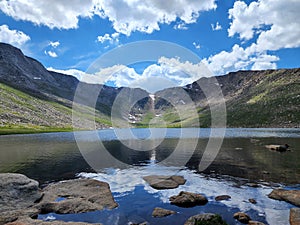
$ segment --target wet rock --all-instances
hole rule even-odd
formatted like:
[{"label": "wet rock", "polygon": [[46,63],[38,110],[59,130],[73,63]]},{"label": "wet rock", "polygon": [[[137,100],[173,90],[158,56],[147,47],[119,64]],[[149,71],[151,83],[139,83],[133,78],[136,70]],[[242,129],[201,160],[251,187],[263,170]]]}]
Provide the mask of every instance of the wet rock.
[{"label": "wet rock", "polygon": [[238,212],[234,214],[233,218],[237,220],[242,223],[247,224],[248,224],[248,223],[251,219],[246,213],[240,212]]},{"label": "wet rock", "polygon": [[[49,222],[40,220],[36,220],[29,218],[22,218],[18,220],[17,221],[6,224],[7,225],[89,225],[92,223],[76,222],[69,222],[57,221],[53,221]],[[95,225],[102,225],[98,223],[96,224],[92,224]]]},{"label": "wet rock", "polygon": [[250,221],[249,220],[248,225],[266,225],[264,223],[256,221]]},{"label": "wet rock", "polygon": [[246,185],[250,187],[257,188],[258,188],[262,186],[256,183],[247,183]]},{"label": "wet rock", "polygon": [[165,209],[157,207],[153,210],[152,215],[154,217],[165,217],[173,214],[177,214],[175,213],[177,212],[170,210]]},{"label": "wet rock", "polygon": [[300,225],[300,208],[291,208],[290,211],[289,222],[290,220],[290,225]]},{"label": "wet rock", "polygon": [[227,225],[227,224],[219,215],[210,213],[206,213],[202,214],[199,214],[191,217],[183,224],[186,225],[221,225]]},{"label": "wet rock", "polygon": [[205,205],[208,201],[206,197],[200,194],[193,193],[182,191],[176,196],[171,196],[169,199],[172,205],[173,204],[182,207],[193,207],[197,205]]},{"label": "wet rock", "polygon": [[274,189],[268,196],[268,197],[276,200],[280,200],[285,201],[294,205],[300,207],[300,190],[290,190],[278,189]]},{"label": "wet rock", "polygon": [[257,201],[256,200],[251,198],[251,199],[248,200],[249,202],[253,204],[257,204]]},{"label": "wet rock", "polygon": [[43,198],[36,208],[40,209],[41,213],[49,213],[53,212],[58,214],[79,213],[87,212],[91,211],[100,210],[107,208],[111,209],[117,207],[118,205],[114,200],[109,187],[107,183],[89,179],[79,179],[75,180],[70,180],[52,184],[43,189],[44,194]]},{"label": "wet rock", "polygon": [[146,176],[142,178],[152,187],[152,188],[160,190],[161,189],[172,189],[176,188],[180,185],[181,185],[185,184],[186,180],[181,176],[169,176],[153,175],[149,175],[151,176]]},{"label": "wet rock", "polygon": [[227,200],[231,199],[231,196],[227,195],[219,195],[221,196],[216,196],[215,199],[216,201],[220,201]]},{"label": "wet rock", "polygon": [[281,152],[283,152],[288,151],[286,150],[290,147],[289,146],[288,144],[282,145],[277,145],[271,144],[273,145],[266,145],[264,146],[270,150]]},{"label": "wet rock", "polygon": [[41,198],[42,194],[38,187],[39,183],[37,181],[30,179],[24,175],[20,174],[8,173],[0,174],[0,212],[3,212],[12,210],[16,210],[30,207],[37,201]]}]

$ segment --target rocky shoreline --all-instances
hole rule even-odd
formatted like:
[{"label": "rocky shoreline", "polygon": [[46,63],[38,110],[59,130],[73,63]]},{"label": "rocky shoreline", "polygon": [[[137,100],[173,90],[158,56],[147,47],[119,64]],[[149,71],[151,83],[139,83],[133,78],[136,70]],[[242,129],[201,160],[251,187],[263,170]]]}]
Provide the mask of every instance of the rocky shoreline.
[{"label": "rocky shoreline", "polygon": [[[99,181],[92,179],[84,179],[68,180],[50,184],[42,189],[39,187],[39,183],[21,174],[8,173],[0,174],[0,225],[4,224],[13,225],[59,225],[69,224],[80,225],[87,225],[90,223],[80,222],[46,221],[37,219],[40,214],[56,213],[57,214],[74,214],[97,211],[105,209],[116,209],[118,205],[113,196],[108,183]],[[170,203],[178,206],[187,208],[207,204],[209,200],[203,195],[198,193],[182,192],[169,198]],[[182,176],[159,176],[152,175],[143,178],[151,187],[159,190],[164,189],[175,188],[179,185],[184,185],[186,181]],[[267,197],[281,201],[285,201],[298,207],[300,206],[300,190],[292,190],[274,189]],[[209,213],[203,213],[190,217],[185,223],[185,225],[218,224],[227,224],[220,215]],[[265,223],[257,221],[252,221],[249,215],[243,212],[237,212],[231,216],[243,224],[262,225]],[[157,207],[152,211],[152,216],[158,218],[170,216],[177,214],[177,212],[170,210]],[[291,208],[289,221],[291,225],[300,225],[300,208]],[[215,201],[228,201],[231,197],[227,195],[215,196]],[[256,204],[255,199],[248,199],[252,204]],[[149,223],[145,220],[144,225]]]}]

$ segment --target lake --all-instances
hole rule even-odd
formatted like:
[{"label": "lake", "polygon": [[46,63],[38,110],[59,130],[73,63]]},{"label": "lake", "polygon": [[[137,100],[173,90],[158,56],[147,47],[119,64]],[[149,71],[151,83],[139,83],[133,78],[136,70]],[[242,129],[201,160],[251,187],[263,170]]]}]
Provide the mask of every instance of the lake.
[{"label": "lake", "polygon": [[[300,129],[226,129],[225,138],[216,136],[209,138],[214,132],[210,129],[184,128],[186,129],[129,129],[89,131],[71,133],[55,133],[0,136],[0,172],[8,172],[21,173],[39,181],[42,186],[54,181],[83,177],[88,177],[108,182],[115,198],[119,205],[118,209],[73,215],[58,215],[54,214],[40,215],[41,219],[50,220],[55,218],[66,221],[100,222],[104,224],[127,224],[131,222],[137,223],[147,221],[151,224],[183,224],[188,217],[202,212],[211,212],[220,214],[229,224],[240,224],[231,218],[234,212],[241,211],[249,213],[253,219],[270,224],[285,224],[288,219],[290,204],[269,199],[266,195],[275,187],[295,188],[300,190]],[[143,181],[142,177],[150,174],[165,175],[183,175],[187,180],[187,184],[176,189],[159,191],[153,189]],[[188,209],[170,205],[167,199],[172,195],[178,194],[181,190],[204,193],[210,201],[207,205]],[[222,143],[215,159],[203,170],[199,169],[203,155],[207,150],[208,143],[213,139]],[[159,219],[150,217],[154,207],[161,207],[178,211],[176,215]],[[273,144],[286,144],[290,144],[290,150],[282,153],[268,150],[264,145]],[[231,195],[232,199],[228,201],[217,202],[213,201],[214,197],[223,194]],[[260,188],[251,188],[248,183],[260,183]],[[248,202],[249,197],[257,199],[258,203],[255,205]]]}]

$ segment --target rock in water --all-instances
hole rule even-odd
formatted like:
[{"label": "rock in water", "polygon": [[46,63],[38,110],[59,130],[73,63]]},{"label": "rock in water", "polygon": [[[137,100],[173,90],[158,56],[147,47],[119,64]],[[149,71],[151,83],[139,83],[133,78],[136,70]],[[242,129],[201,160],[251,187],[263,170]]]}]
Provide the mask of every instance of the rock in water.
[{"label": "rock in water", "polygon": [[256,221],[250,221],[249,220],[248,225],[266,225],[264,223]]},{"label": "rock in water", "polygon": [[240,212],[238,212],[234,214],[233,218],[237,219],[239,222],[246,224],[248,224],[248,223],[251,219],[246,213]]},{"label": "rock in water", "polygon": [[186,225],[209,225],[227,225],[227,223],[223,220],[222,220],[221,216],[215,214],[209,213],[205,213],[203,214],[199,214],[191,217],[183,224]]},{"label": "rock in water", "polygon": [[285,201],[294,205],[300,207],[300,190],[290,190],[278,189],[274,189],[268,196],[268,197],[276,200],[280,200]]},{"label": "rock in water", "polygon": [[172,205],[173,204],[182,207],[193,207],[197,205],[205,205],[208,201],[206,197],[200,194],[193,193],[182,191],[176,196],[171,196],[169,199]]},{"label": "rock in water", "polygon": [[176,188],[180,185],[181,185],[185,184],[186,180],[181,176],[171,176],[153,175],[149,175],[151,176],[146,176],[142,178],[152,187],[152,188],[160,190],[161,189],[172,189]]},{"label": "rock in water", "polygon": [[53,221],[49,222],[40,220],[34,220],[30,218],[24,218],[17,220],[17,221],[6,224],[7,225],[103,225],[98,223],[96,224],[94,224],[82,222],[69,222],[57,221]]},{"label": "rock in water", "polygon": [[88,179],[78,179],[76,180],[70,180],[52,184],[43,189],[44,195],[43,199],[37,207],[41,210],[42,213],[50,213],[52,212],[60,214],[76,213],[80,213],[98,210],[103,210],[101,209],[107,208],[111,209],[117,207],[118,205],[114,200],[108,184],[100,181]]},{"label": "rock in water", "polygon": [[291,208],[290,211],[289,222],[290,220],[290,225],[300,225],[300,208]]},{"label": "rock in water", "polygon": [[231,199],[231,196],[227,195],[219,195],[221,196],[216,196],[215,199],[216,201],[220,201],[227,200]]},{"label": "rock in water", "polygon": [[42,194],[39,188],[39,184],[37,181],[30,179],[24,175],[20,174],[8,173],[0,174],[0,212],[20,209],[27,208],[33,205],[37,201],[41,198]]},{"label": "rock in water", "polygon": [[175,213],[177,212],[170,210],[165,209],[157,207],[153,210],[152,215],[154,217],[165,217],[173,214],[177,214]]}]

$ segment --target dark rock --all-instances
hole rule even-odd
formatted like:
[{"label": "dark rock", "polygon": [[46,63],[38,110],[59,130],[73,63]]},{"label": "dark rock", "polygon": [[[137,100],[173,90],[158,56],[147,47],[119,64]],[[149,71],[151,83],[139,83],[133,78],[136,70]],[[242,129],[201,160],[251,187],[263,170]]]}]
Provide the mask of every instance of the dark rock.
[{"label": "dark rock", "polygon": [[37,181],[30,179],[24,175],[20,174],[9,173],[0,174],[0,212],[2,212],[21,209],[30,207],[37,201],[41,198],[42,194],[38,186],[39,185]]},{"label": "dark rock", "polygon": [[149,175],[151,176],[146,176],[142,178],[153,188],[156,189],[172,189],[176,188],[180,185],[181,185],[185,184],[186,180],[181,176],[165,176],[153,175]]},{"label": "dark rock", "polygon": [[103,210],[101,209],[107,208],[111,209],[117,207],[118,205],[114,200],[109,187],[107,183],[89,179],[78,179],[76,180],[70,180],[52,184],[43,189],[44,194],[43,198],[37,207],[40,209],[41,213],[48,213],[52,212],[60,214],[75,213],[80,213],[98,210]]},{"label": "dark rock", "polygon": [[247,183],[246,185],[250,187],[257,188],[258,188],[262,186],[256,183]]},{"label": "dark rock", "polygon": [[271,150],[276,151],[283,152],[287,151],[287,150],[289,147],[289,145],[287,144],[283,145],[266,145],[265,147]]},{"label": "dark rock", "polygon": [[219,195],[221,196],[216,196],[215,199],[216,201],[220,201],[227,200],[231,199],[231,196],[227,195]]},{"label": "dark rock", "polygon": [[153,210],[152,215],[154,217],[165,217],[173,214],[177,214],[175,213],[177,212],[170,210],[165,209],[157,207]]},{"label": "dark rock", "polygon": [[257,201],[256,200],[251,198],[250,200],[249,198],[249,202],[253,204],[257,204]]},{"label": "dark rock", "polygon": [[[22,218],[18,220],[7,224],[5,225],[91,225],[91,223],[77,222],[69,222],[57,221],[53,221],[49,222],[40,220],[36,220],[29,218]],[[96,224],[92,224],[95,225],[102,225],[98,223]]]},{"label": "dark rock", "polygon": [[278,189],[274,189],[268,196],[268,197],[276,200],[280,200],[285,201],[294,205],[300,207],[300,190],[290,190]]},{"label": "dark rock", "polygon": [[290,220],[290,225],[300,225],[300,208],[291,208],[290,211],[289,222]]},{"label": "dark rock", "polygon": [[205,213],[203,214],[199,214],[191,217],[183,224],[186,225],[227,225],[227,223],[223,220],[222,220],[221,216],[215,214],[209,213]]},{"label": "dark rock", "polygon": [[266,225],[264,223],[256,221],[250,221],[249,220],[248,225]]},{"label": "dark rock", "polygon": [[248,224],[248,223],[251,219],[246,213],[240,212],[238,212],[234,214],[233,218],[237,219],[239,222],[246,224]]},{"label": "dark rock", "polygon": [[171,196],[169,199],[172,205],[173,204],[182,207],[193,207],[197,205],[205,205],[208,201],[206,197],[200,194],[193,193],[181,191],[177,196]]}]

